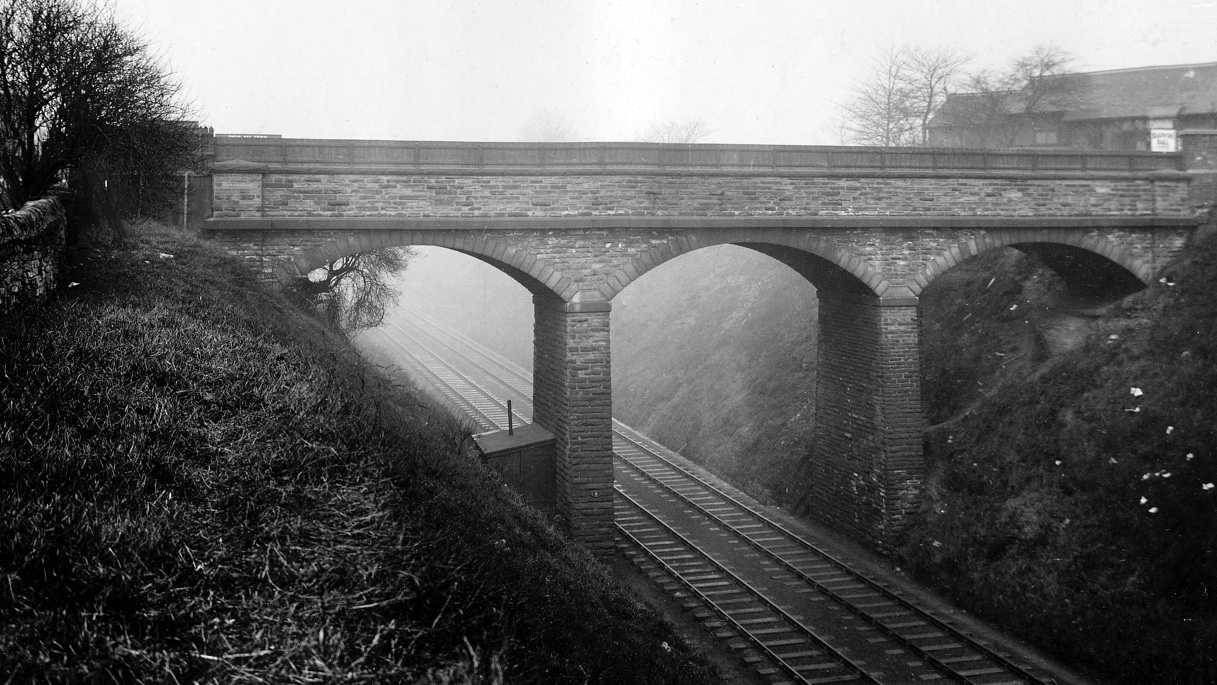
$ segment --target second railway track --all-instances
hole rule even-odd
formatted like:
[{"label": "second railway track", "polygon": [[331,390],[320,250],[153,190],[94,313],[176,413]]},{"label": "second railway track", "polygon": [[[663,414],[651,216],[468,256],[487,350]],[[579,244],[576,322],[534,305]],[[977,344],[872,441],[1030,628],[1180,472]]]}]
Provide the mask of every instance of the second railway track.
[{"label": "second railway track", "polygon": [[[682,458],[614,420],[615,515],[619,549],[702,620],[704,626],[774,683],[921,683],[939,680],[985,685],[1009,685],[1053,682],[1008,654],[977,639],[890,588],[849,566],[700,474]],[[506,400],[511,399],[518,421],[531,415],[531,375],[419,313],[408,310],[387,320],[383,338],[454,405],[486,429],[506,428]]]}]

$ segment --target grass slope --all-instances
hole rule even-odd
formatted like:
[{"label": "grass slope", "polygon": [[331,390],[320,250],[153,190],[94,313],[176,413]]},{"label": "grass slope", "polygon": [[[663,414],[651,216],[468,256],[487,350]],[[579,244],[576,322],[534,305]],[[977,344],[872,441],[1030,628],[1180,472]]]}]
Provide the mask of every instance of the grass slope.
[{"label": "grass slope", "polygon": [[733,245],[694,251],[649,273],[619,295],[613,311],[613,391],[615,416],[765,499],[795,495],[786,491],[812,437],[816,359],[815,344],[816,298],[814,289],[796,272],[765,255]]},{"label": "grass slope", "polygon": [[460,453],[464,433],[451,418],[369,370],[342,340],[253,281],[241,265],[205,244],[163,229],[145,227],[123,250],[85,250],[68,272],[77,285],[44,308],[6,315],[0,328],[0,671],[14,682],[590,682],[623,683],[712,682],[715,675],[663,623],[592,560],[515,502],[487,472]]},{"label": "grass slope", "polygon": [[[922,383],[927,426],[925,505],[897,559],[923,582],[951,596],[958,603],[1113,683],[1217,683],[1217,484],[1217,438],[1217,239],[1211,234],[1193,243],[1169,279],[1073,326],[1060,309],[1071,304],[1059,279],[1036,260],[1011,249],[995,251],[970,260],[939,278],[922,297]],[[805,398],[815,378],[800,367],[814,352],[814,310],[793,300],[790,289],[758,287],[743,279],[705,278],[712,265],[669,275],[657,268],[657,292],[688,293],[680,298],[652,296],[618,326],[631,337],[614,344],[614,397],[618,413],[714,467],[741,486],[747,481],[770,483],[779,502],[796,501],[809,484],[790,478],[789,464],[810,455],[811,408]],[[754,448],[798,433],[804,436],[777,460]]]},{"label": "grass slope", "polygon": [[978,361],[981,346],[992,349],[995,340],[1019,341],[1018,323],[995,317],[970,339],[951,331],[967,305],[1005,311],[1025,297],[1032,308],[1050,299],[1035,291],[1032,273],[1021,274],[1022,291],[980,296],[975,275],[964,277],[939,297],[941,331],[928,327],[925,350],[955,359],[956,375],[982,378],[997,391],[983,393],[966,414],[941,429],[929,431],[927,497],[921,520],[900,555],[916,575],[953,595],[961,604],[1090,669],[1109,681],[1123,683],[1211,683],[1217,681],[1217,486],[1217,297],[1217,239],[1210,235],[1193,245],[1169,279],[1125,300],[1099,321],[1083,347],[1002,374],[994,372],[991,360]]}]

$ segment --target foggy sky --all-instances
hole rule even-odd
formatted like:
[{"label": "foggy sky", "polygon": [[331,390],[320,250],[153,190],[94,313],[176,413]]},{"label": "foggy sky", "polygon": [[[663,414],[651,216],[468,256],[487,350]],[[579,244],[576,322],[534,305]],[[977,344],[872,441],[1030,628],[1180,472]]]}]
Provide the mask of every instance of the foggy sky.
[{"label": "foggy sky", "polygon": [[1052,42],[1074,54],[1078,70],[1217,61],[1217,0],[865,0],[841,1],[545,0],[365,0],[358,2],[303,0],[113,0],[119,16],[148,39],[181,80],[204,122],[222,133],[267,133],[303,137],[429,140],[519,140],[528,120],[543,111],[567,118],[580,140],[630,140],[655,121],[702,118],[714,132],[704,143],[836,144],[832,119],[873,56],[887,45],[945,46],[971,54],[977,67],[997,68],[1040,44]]}]

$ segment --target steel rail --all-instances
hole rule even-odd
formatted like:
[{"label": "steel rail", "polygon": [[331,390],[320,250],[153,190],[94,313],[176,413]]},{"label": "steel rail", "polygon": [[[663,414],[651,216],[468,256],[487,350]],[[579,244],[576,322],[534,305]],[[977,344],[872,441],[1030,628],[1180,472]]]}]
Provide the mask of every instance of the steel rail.
[{"label": "steel rail", "polygon": [[[509,360],[500,358],[498,354],[478,343],[469,339],[427,315],[420,312],[408,306],[403,306],[402,309],[410,313],[431,327],[458,341],[463,345],[476,351],[496,365],[506,370],[531,389],[533,375]],[[515,383],[506,383],[523,392]]]},{"label": "steel rail", "polygon": [[[962,649],[971,650],[1012,674],[1034,683],[1048,683],[972,637],[953,627],[856,570],[826,551],[805,540],[779,523],[660,453],[642,441],[654,442],[614,419],[614,432],[642,452],[671,469],[677,477],[686,478],[696,487],[703,488],[746,515],[769,527],[803,549],[821,558],[845,573],[848,579],[880,594],[883,599],[903,609],[906,613],[962,643]],[[975,682],[915,643],[912,638],[901,635],[865,610],[813,578],[807,573],[692,499],[621,454],[615,452],[615,457],[688,504],[786,568],[790,572],[908,648],[924,661],[951,678],[967,683]],[[488,376],[526,397],[526,393],[465,353],[412,320],[413,325],[435,341],[475,366]],[[466,345],[496,365],[506,367],[495,360],[493,355],[466,343],[457,334],[441,329],[444,334],[461,345]],[[494,401],[501,402],[466,374],[448,365],[463,380]],[[397,324],[392,325],[437,359],[439,355]],[[709,559],[696,545],[672,531],[700,555]],[[520,373],[507,369],[514,375],[523,379]],[[802,628],[806,628],[793,619],[788,619]]]},{"label": "steel rail", "polygon": [[[443,359],[415,336],[406,331],[395,323],[388,324],[395,328],[403,335],[411,340],[423,350],[438,360],[455,375],[460,377],[464,382],[474,388],[493,404],[506,410],[505,403],[488,389],[451,364],[443,361]],[[502,424],[481,410],[476,410],[494,427],[503,428]],[[409,354],[408,348],[399,341],[394,342]],[[524,418],[514,411],[512,412],[523,422]],[[484,371],[492,377],[495,376],[487,370],[479,366]]]},{"label": "steel rail", "polygon": [[[664,522],[623,491],[621,487],[615,486],[616,493],[669,535],[673,537],[755,598],[770,611],[780,616],[797,629],[791,632],[803,634],[844,666],[858,675],[867,682],[880,683],[851,659],[834,648],[754,587],[708,555],[696,544]],[[805,683],[809,682],[797,669],[765,644],[761,638],[753,634],[731,616],[727,610],[716,603],[639,539],[619,524],[615,524],[618,530],[644,551],[670,575],[687,588],[712,610],[723,618],[747,638],[785,671]]]},{"label": "steel rail", "polygon": [[[420,332],[451,352],[483,372],[489,377],[509,391],[517,393],[531,409],[532,403],[529,393],[531,389],[531,381],[520,377],[520,382],[514,383],[501,377],[499,373],[473,358],[455,344],[444,340],[415,321],[407,320],[408,325],[415,327]],[[509,373],[518,374],[493,358],[490,353],[480,350],[460,339],[457,335],[447,331],[441,331],[446,335],[455,340],[460,346],[468,348],[488,360],[490,364],[506,368]],[[406,331],[400,324],[394,321],[388,321],[387,324],[399,330],[433,355],[438,356],[432,349],[423,343],[415,336]],[[530,387],[526,390],[520,386],[525,384]]]},{"label": "steel rail", "polygon": [[[949,677],[960,682],[972,684],[976,682],[960,672],[929,651],[916,644],[913,639],[901,634],[871,614],[867,610],[815,578],[776,552],[766,547],[730,522],[726,521],[671,485],[623,455],[617,455],[626,465],[657,485],[678,498],[765,555],[778,563],[794,575],[866,621],[904,646]],[[901,612],[930,622],[922,624],[932,628],[945,627],[942,621],[925,615],[921,612]],[[868,586],[868,588],[877,589],[884,599],[892,599],[896,596],[889,590]],[[853,572],[847,578],[856,582],[863,582],[861,574]],[[975,649],[975,640],[962,640],[966,649]],[[734,500],[726,500],[727,504],[735,504]]]},{"label": "steel rail", "polygon": [[[444,380],[435,370],[430,367],[412,351],[399,341],[389,335],[381,333],[383,337],[401,349],[407,356],[415,370],[431,381],[443,395],[457,407],[462,409],[477,423],[485,423],[492,427],[499,425],[496,421],[476,406],[473,402]],[[438,359],[437,355],[424,347],[424,351]],[[445,367],[452,370],[450,366]]]},{"label": "steel rail", "polygon": [[[948,624],[843,562],[762,513],[741,503],[734,497],[624,433],[620,432],[623,438],[693,481],[746,512],[806,549],[833,564],[859,582],[882,595],[918,617],[929,622],[1014,674],[1035,683],[1048,685],[1049,681],[1039,677],[979,641]],[[941,664],[937,658],[912,644],[907,638],[897,635],[879,621],[843,598],[839,598],[832,592],[784,559],[752,540],[718,517],[664,483],[656,481],[702,512],[718,521],[796,573],[821,588],[832,597],[897,639],[913,648],[921,656],[949,674],[966,682],[974,682],[958,674],[949,665]]]}]

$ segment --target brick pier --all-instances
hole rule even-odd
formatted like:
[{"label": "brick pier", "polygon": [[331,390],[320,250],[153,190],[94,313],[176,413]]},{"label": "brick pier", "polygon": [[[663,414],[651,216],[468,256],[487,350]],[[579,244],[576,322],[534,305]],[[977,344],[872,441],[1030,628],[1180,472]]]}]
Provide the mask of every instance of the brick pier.
[{"label": "brick pier", "polygon": [[267,278],[298,276],[343,256],[388,246],[435,245],[472,255],[508,273],[535,294],[534,420],[555,435],[557,509],[572,535],[600,553],[611,552],[612,494],[609,314],[613,297],[650,269],[693,250],[720,244],[742,244],[788,264],[815,285],[821,301],[816,446],[809,513],[884,552],[892,548],[922,492],[918,296],[941,274],[983,251],[1009,246],[1035,253],[1073,282],[1100,287],[1151,282],[1183,250],[1200,219],[1190,195],[1192,181],[1181,155],[715,145],[438,143],[219,138],[216,143],[211,214],[203,230]]}]

